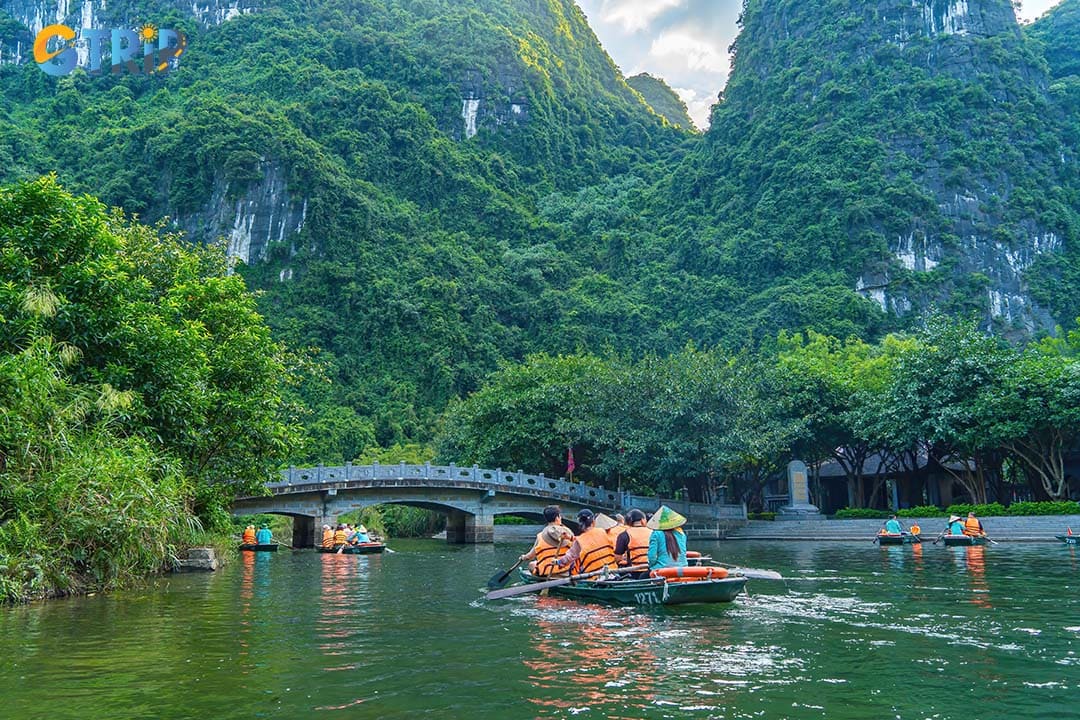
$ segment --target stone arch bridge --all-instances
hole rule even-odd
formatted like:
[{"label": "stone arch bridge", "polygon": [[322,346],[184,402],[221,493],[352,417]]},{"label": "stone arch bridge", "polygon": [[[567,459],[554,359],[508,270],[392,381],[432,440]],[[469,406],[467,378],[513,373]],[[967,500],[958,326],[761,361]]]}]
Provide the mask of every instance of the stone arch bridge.
[{"label": "stone arch bridge", "polygon": [[[484,543],[493,541],[495,515],[514,515],[542,521],[542,508],[553,503],[560,505],[568,523],[582,507],[612,513],[631,507],[650,508],[663,501],[687,515],[692,522],[710,527],[721,521],[746,519],[743,506],[705,505],[635,496],[541,475],[469,467],[424,465],[347,465],[338,467],[292,468],[282,473],[283,481],[268,483],[269,496],[238,498],[233,507],[233,515],[278,514],[293,517],[293,542],[295,547],[311,547],[321,540],[322,524],[335,524],[339,515],[373,505],[400,504],[425,508],[447,514],[447,543]],[[707,529],[701,536],[717,536]]]}]

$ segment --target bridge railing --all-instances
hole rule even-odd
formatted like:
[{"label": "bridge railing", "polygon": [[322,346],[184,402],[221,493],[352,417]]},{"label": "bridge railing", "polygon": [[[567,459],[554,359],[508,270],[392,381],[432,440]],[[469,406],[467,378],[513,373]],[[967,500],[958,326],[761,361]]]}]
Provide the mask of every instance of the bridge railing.
[{"label": "bridge railing", "polygon": [[444,482],[448,484],[463,482],[481,485],[494,489],[517,489],[542,495],[558,496],[586,505],[594,504],[612,508],[621,507],[623,495],[617,492],[548,476],[527,474],[519,470],[514,472],[497,469],[484,469],[477,466],[463,467],[455,465],[409,464],[385,465],[377,463],[370,465],[353,465],[347,462],[344,466],[304,468],[292,467],[282,473],[282,482],[267,484],[270,489],[306,485],[322,485],[337,482],[389,480],[422,480],[435,483]]},{"label": "bridge railing", "polygon": [[647,496],[632,495],[628,493],[624,495],[624,508],[636,507],[648,511],[654,510],[662,503],[693,521],[707,520],[712,521],[747,520],[746,504],[733,505],[729,504],[710,504]]},{"label": "bridge railing", "polygon": [[509,471],[484,469],[477,466],[463,467],[455,465],[407,464],[386,465],[375,463],[368,465],[355,465],[347,463],[342,466],[318,466],[310,468],[291,467],[282,473],[282,481],[268,484],[271,489],[297,488],[304,485],[321,486],[337,483],[386,480],[395,481],[419,480],[436,484],[466,483],[496,490],[518,490],[526,493],[565,499],[583,505],[619,509],[639,508],[649,510],[663,503],[694,521],[746,520],[746,505],[719,505],[634,495],[628,492],[618,492],[558,478]]}]

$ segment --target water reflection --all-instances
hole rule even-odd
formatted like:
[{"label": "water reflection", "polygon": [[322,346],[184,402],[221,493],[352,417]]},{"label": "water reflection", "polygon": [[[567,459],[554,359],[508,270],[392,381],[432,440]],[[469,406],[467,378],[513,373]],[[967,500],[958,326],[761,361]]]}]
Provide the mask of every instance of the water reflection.
[{"label": "water reflection", "polygon": [[[538,693],[528,701],[543,708],[570,711],[583,704],[589,707],[609,705],[614,702],[624,709],[648,707],[654,700],[653,689],[658,668],[657,657],[645,639],[652,636],[649,616],[601,606],[581,606],[573,601],[550,598],[538,598],[536,605],[537,617],[529,635],[536,657],[523,662],[530,671],[529,678]],[[567,624],[566,619],[583,613],[580,623]],[[635,717],[633,711],[626,717]]]},{"label": "water reflection", "polygon": [[355,557],[351,555],[328,553],[318,556],[321,563],[319,596],[320,612],[316,620],[317,636],[321,639],[318,648],[336,664],[326,667],[325,671],[353,670],[356,666],[350,663],[340,664],[342,656],[350,654],[349,641],[353,633],[350,617],[355,613],[353,606],[357,575]]},{"label": "water reflection", "polygon": [[989,587],[986,581],[985,556],[985,546],[970,546],[963,549],[966,553],[966,568],[969,575],[972,595],[971,603],[977,606],[989,609],[993,608],[989,595]]}]

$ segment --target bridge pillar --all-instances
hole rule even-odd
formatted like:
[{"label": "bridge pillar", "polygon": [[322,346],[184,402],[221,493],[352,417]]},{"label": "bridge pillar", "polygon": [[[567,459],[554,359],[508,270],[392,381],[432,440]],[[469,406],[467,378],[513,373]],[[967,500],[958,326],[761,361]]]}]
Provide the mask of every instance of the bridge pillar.
[{"label": "bridge pillar", "polygon": [[457,510],[448,513],[446,534],[447,544],[467,544],[490,543],[494,542],[494,527],[493,516],[486,514],[479,515]]},{"label": "bridge pillar", "polygon": [[314,516],[294,517],[293,529],[294,533],[293,547],[321,547],[323,532],[323,524],[330,525],[331,529],[337,526],[337,514],[324,514]]},{"label": "bridge pillar", "polygon": [[292,545],[297,548],[306,548],[315,547],[317,542],[321,540],[321,524],[316,525],[316,518],[309,516],[293,516],[293,522]]}]

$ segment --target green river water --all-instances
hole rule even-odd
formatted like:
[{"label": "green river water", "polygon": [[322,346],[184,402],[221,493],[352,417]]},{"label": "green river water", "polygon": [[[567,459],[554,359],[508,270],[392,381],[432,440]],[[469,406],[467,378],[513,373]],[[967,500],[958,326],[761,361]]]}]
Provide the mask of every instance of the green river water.
[{"label": "green river water", "polygon": [[248,555],[215,574],[166,576],[133,591],[0,609],[0,718],[64,720],[71,718],[466,718],[472,720],[526,718],[877,718],[1050,719],[1080,717],[1080,553],[1072,546],[1041,544],[949,549],[939,546],[879,548],[869,542],[804,544],[726,542],[694,545],[721,560],[782,571],[787,581],[750,581],[749,594],[730,604],[642,610],[585,605],[546,596],[482,602],[478,590],[498,568],[509,567],[528,542],[454,548],[435,540],[392,542],[397,552],[380,556],[317,555],[311,551]]}]

